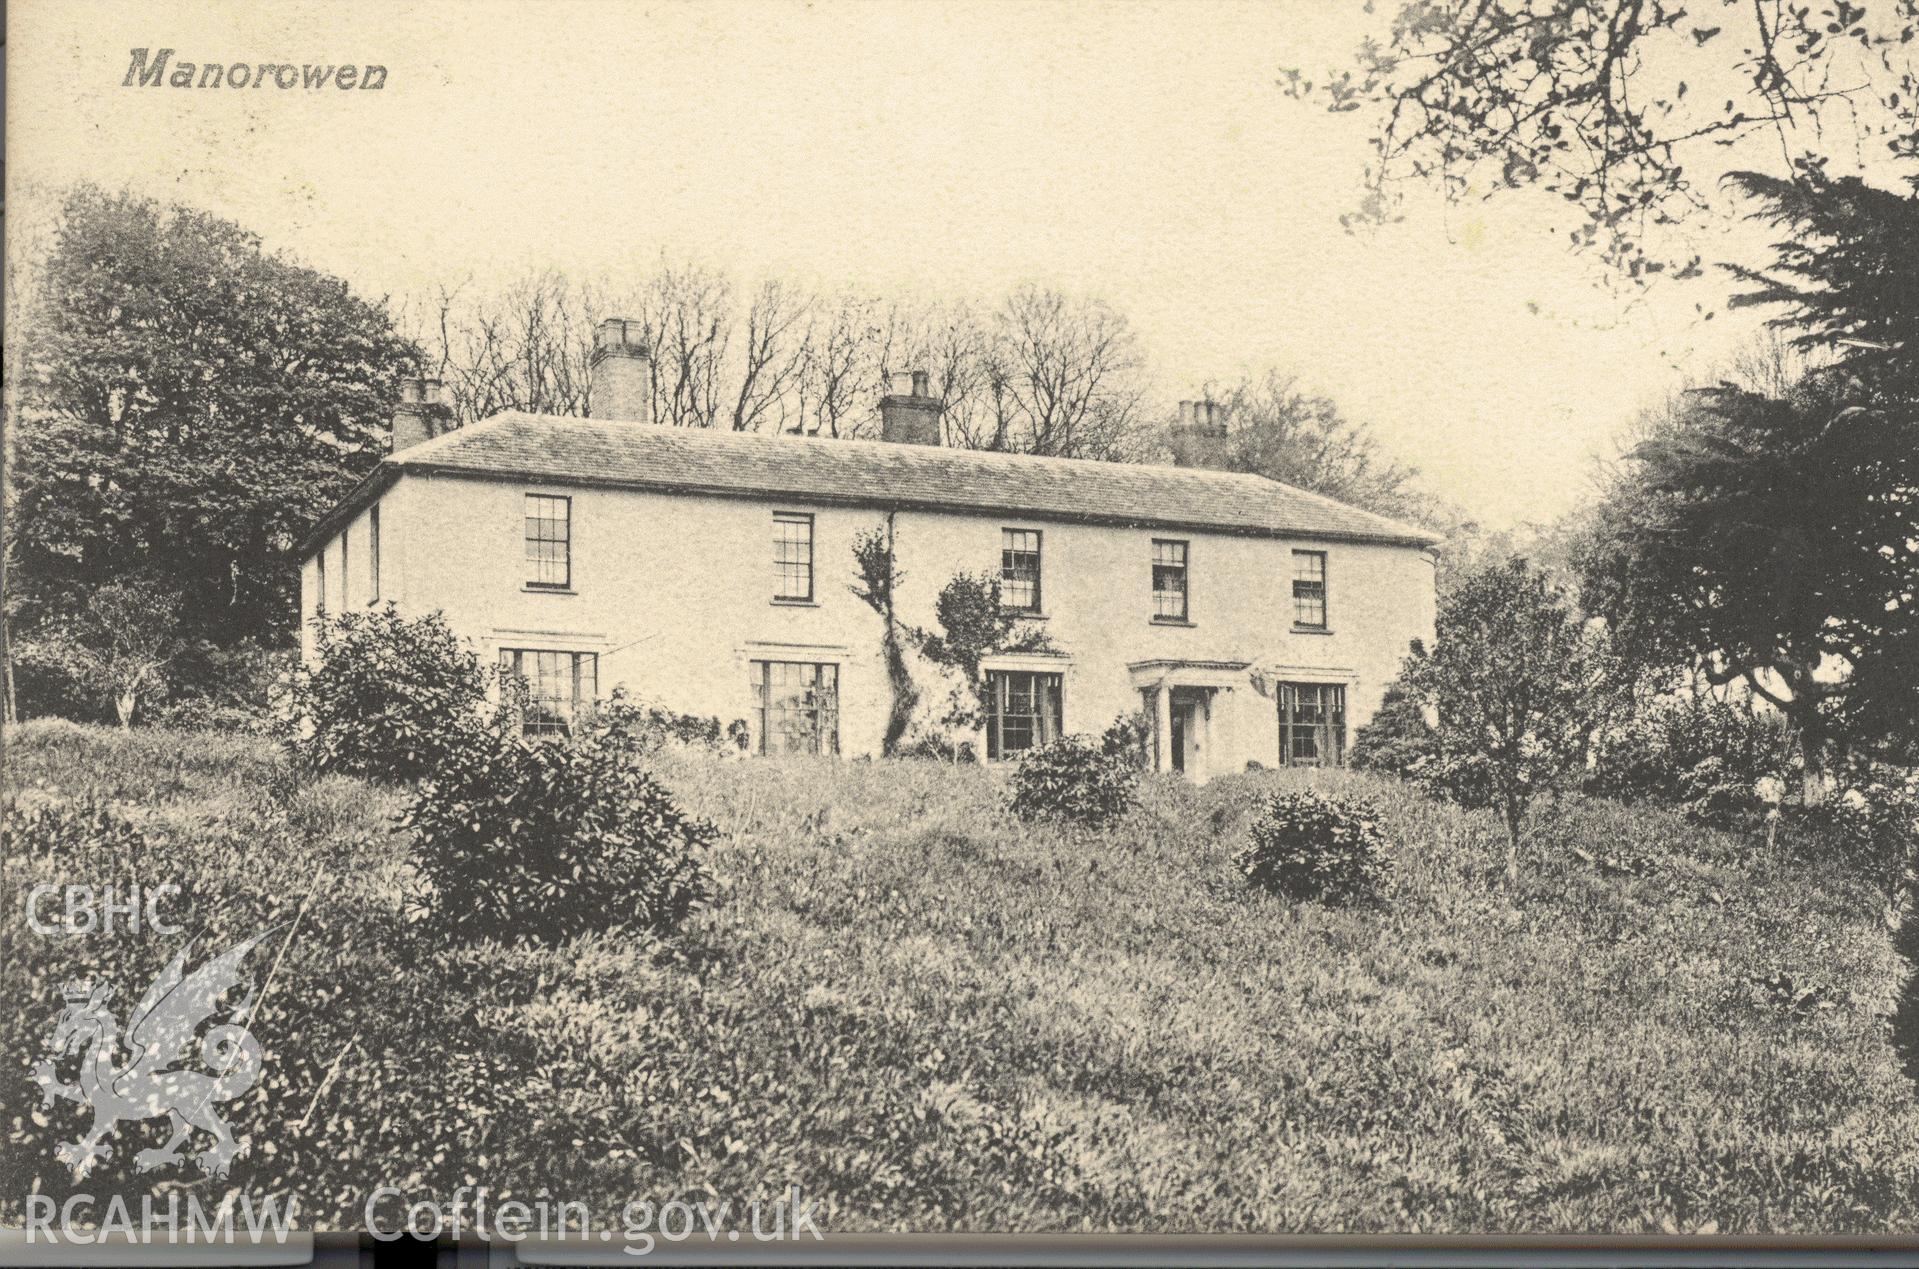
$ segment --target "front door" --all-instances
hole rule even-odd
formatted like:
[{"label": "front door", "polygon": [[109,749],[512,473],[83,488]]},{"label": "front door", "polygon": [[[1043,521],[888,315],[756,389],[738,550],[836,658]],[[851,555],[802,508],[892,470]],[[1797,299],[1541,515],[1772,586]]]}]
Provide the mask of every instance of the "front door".
[{"label": "front door", "polygon": [[1183,773],[1185,769],[1185,740],[1188,717],[1190,710],[1175,699],[1170,710],[1170,741],[1172,770]]},{"label": "front door", "polygon": [[1171,696],[1170,731],[1172,766],[1175,771],[1196,776],[1203,775],[1203,748],[1207,723],[1205,694],[1201,691],[1174,689]]}]

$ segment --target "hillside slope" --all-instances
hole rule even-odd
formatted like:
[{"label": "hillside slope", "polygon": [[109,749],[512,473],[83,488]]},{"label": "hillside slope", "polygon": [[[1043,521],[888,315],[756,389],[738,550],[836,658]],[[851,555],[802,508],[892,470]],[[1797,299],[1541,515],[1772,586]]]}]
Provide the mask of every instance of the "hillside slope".
[{"label": "hillside slope", "polygon": [[[388,827],[403,795],[343,780],[303,781],[259,741],[31,724],[10,735],[9,888],[78,876],[177,878],[203,951],[297,916],[296,935],[258,1012],[268,1077],[230,1112],[254,1143],[232,1180],[299,1199],[303,1223],[358,1229],[368,1188],[386,1183],[446,1201],[461,1184],[583,1202],[604,1220],[633,1198],[772,1195],[792,1183],[821,1203],[824,1228],[1485,1231],[1602,1230],[1838,1231],[1919,1229],[1919,1107],[1888,1042],[1901,973],[1875,895],[1832,870],[1763,860],[1760,844],[1707,833],[1662,814],[1575,800],[1545,815],[1516,890],[1501,884],[1502,838],[1490,818],[1432,804],[1406,788],[1345,773],[1257,773],[1193,787],[1152,781],[1139,811],[1107,835],[1020,827],[1002,815],[994,773],[931,764],[661,760],[664,781],[724,831],[712,859],[727,888],[721,902],[664,949],[613,936],[565,947],[434,954],[400,918],[405,846]],[[1378,911],[1334,911],[1248,892],[1229,860],[1262,793],[1309,783],[1377,798],[1399,847],[1397,889]],[[24,1073],[51,1027],[64,977],[103,971],[134,996],[179,941],[153,937],[16,939],[6,959],[4,1049],[19,1066],[0,1086],[9,1145],[0,1194],[71,1189],[50,1150],[79,1124],[74,1108],[36,1109]],[[31,812],[91,795],[118,804],[145,829],[144,844],[60,845],[57,858],[18,857],[47,826]],[[137,1188],[131,1126],[92,1191]]]}]

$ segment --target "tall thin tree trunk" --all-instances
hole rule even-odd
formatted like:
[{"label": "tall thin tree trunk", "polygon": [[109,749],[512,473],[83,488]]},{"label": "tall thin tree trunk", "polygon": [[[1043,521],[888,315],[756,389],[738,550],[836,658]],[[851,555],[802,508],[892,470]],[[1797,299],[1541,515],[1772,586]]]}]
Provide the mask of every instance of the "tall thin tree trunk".
[{"label": "tall thin tree trunk", "polygon": [[[9,726],[17,722],[17,708],[8,619],[3,606],[0,606],[0,689],[4,690],[0,697],[0,719]],[[4,589],[4,565],[0,563],[0,605],[3,605]]]}]

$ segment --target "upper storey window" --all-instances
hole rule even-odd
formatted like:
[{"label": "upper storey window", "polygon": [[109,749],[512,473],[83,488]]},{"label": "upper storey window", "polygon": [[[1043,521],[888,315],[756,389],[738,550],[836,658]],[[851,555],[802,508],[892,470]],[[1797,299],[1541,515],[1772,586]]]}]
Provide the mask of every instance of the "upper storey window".
[{"label": "upper storey window", "polygon": [[1184,541],[1155,539],[1152,545],[1153,618],[1160,621],[1183,622],[1189,618],[1188,591],[1188,543]]},{"label": "upper storey window", "polygon": [[1000,584],[1001,605],[1004,610],[1038,614],[1041,610],[1041,533],[1037,531],[1010,529],[1002,530],[1002,566]]},{"label": "upper storey window", "polygon": [[1325,629],[1327,625],[1326,552],[1321,551],[1298,550],[1293,552],[1294,572],[1292,592],[1293,596],[1295,626],[1307,629]]},{"label": "upper storey window", "polygon": [[776,577],[775,601],[810,602],[813,598],[813,538],[814,520],[811,515],[795,513],[776,513],[774,517],[774,557]]},{"label": "upper storey window", "polygon": [[529,494],[525,498],[525,551],[527,585],[538,588],[567,589],[571,587],[570,524],[571,499],[564,496]]}]

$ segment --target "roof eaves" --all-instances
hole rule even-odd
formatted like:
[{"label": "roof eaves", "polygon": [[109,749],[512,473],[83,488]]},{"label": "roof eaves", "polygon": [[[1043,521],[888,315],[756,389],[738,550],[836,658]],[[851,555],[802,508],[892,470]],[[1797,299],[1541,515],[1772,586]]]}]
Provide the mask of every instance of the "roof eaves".
[{"label": "roof eaves", "polygon": [[1058,522],[1177,529],[1241,536],[1432,548],[1441,537],[1403,525],[1404,532],[1378,532],[1210,522],[1168,516],[1073,513],[1054,507],[1027,507],[1009,503],[987,508],[961,508],[941,499],[872,495],[853,496],[774,488],[702,485],[681,481],[555,473],[497,465],[476,466],[406,459],[393,464],[407,471],[485,481],[521,482],[721,497],[760,501],[804,501],[824,505],[941,511],[986,510],[1006,516]]},{"label": "roof eaves", "polygon": [[296,548],[297,556],[303,563],[321,548],[358,513],[383,493],[397,480],[404,466],[389,459],[384,460],[366,476],[301,538]]},{"label": "roof eaves", "polygon": [[1383,533],[1408,541],[1419,540],[1435,546],[1445,541],[1444,536],[1410,523],[1359,508],[1324,494],[1299,486],[1273,480],[1269,477],[1260,477],[1297,495],[1343,511],[1357,512],[1382,526]]}]

